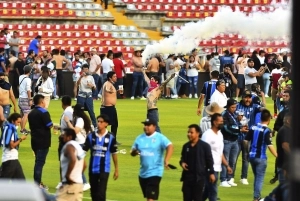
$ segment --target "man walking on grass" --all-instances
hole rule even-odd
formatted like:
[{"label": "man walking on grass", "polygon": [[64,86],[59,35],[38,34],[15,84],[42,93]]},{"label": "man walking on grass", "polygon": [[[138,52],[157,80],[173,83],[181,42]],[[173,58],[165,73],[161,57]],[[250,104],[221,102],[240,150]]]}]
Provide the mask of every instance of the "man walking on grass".
[{"label": "man walking on grass", "polygon": [[113,160],[115,169],[113,177],[116,181],[119,175],[118,168],[117,151],[116,140],[112,133],[107,131],[107,127],[110,121],[108,115],[102,114],[97,117],[97,127],[94,132],[93,132],[87,136],[86,141],[84,145],[84,150],[86,151],[91,150],[89,169],[89,176],[91,188],[91,195],[92,201],[106,201],[106,192],[107,186],[110,170],[110,163],[111,159],[110,157],[111,155]]},{"label": "man walking on grass", "polygon": [[[145,124],[144,125],[144,133],[138,136],[135,141],[132,147],[131,151],[131,155],[134,156],[140,155],[139,156],[141,164],[139,176],[139,180],[140,186],[142,190],[144,198],[148,201],[158,200],[159,194],[159,185],[163,174],[164,168],[168,169],[169,161],[173,152],[173,146],[170,140],[162,134],[155,131],[157,123],[154,119],[147,119],[141,123]],[[163,159],[164,150],[166,150],[165,158]]]},{"label": "man walking on grass", "polygon": [[78,142],[75,141],[76,135],[75,130],[69,128],[63,129],[62,138],[65,144],[61,150],[60,161],[62,181],[62,186],[58,189],[56,201],[61,201],[72,200],[81,201],[83,197],[83,183],[82,174],[86,167],[86,164],[84,159],[85,153],[81,147]]},{"label": "man walking on grass", "polygon": [[266,109],[261,112],[261,122],[252,126],[249,131],[244,141],[245,147],[248,147],[248,142],[251,141],[250,148],[249,156],[254,176],[254,192],[253,197],[254,197],[253,201],[259,201],[261,198],[261,192],[265,174],[267,166],[267,160],[266,149],[268,148],[273,155],[277,157],[276,151],[272,144],[271,137],[271,131],[268,127],[271,119],[271,113]]}]

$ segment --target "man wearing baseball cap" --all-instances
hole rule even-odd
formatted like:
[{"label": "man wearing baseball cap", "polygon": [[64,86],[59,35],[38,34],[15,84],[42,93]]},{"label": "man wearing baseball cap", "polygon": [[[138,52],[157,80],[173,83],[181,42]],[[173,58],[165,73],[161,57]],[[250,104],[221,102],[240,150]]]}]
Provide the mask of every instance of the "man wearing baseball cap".
[{"label": "man wearing baseball cap", "polygon": [[[144,198],[148,200],[158,200],[159,194],[159,185],[163,174],[164,168],[168,169],[169,161],[172,155],[173,151],[173,146],[171,141],[167,137],[162,134],[155,131],[157,123],[154,119],[147,119],[141,123],[144,124],[144,133],[138,136],[135,141],[132,147],[131,151],[131,155],[134,156],[139,155],[141,164],[139,176],[139,181],[141,189],[143,193]],[[165,157],[163,159],[164,150],[166,151]]]},{"label": "man wearing baseball cap", "polygon": [[[248,128],[249,128],[255,124],[255,118],[256,114],[264,109],[261,105],[256,104],[252,102],[252,94],[250,90],[245,90],[242,95],[242,100],[237,104],[237,108],[236,111],[244,114],[244,117],[247,119],[248,123]],[[240,182],[245,185],[249,184],[247,180],[248,164],[249,164],[248,157],[248,152],[244,146],[243,145],[243,140],[245,139],[246,133],[242,132],[239,136],[239,146],[238,157],[241,150],[242,152],[242,171],[241,178]]]},{"label": "man wearing baseball cap", "polygon": [[257,83],[257,81],[256,77],[259,77],[263,75],[266,69],[265,67],[261,66],[259,70],[257,71],[254,67],[254,63],[253,59],[248,59],[247,64],[248,62],[248,66],[245,69],[244,76],[245,74],[245,87],[247,90],[251,90],[251,85],[255,83]]}]

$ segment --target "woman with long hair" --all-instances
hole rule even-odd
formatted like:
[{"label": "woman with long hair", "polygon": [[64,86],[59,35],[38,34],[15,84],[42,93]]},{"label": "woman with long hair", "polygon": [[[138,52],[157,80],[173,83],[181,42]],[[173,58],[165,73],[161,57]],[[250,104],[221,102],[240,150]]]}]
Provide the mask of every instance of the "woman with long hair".
[{"label": "woman with long hair", "polygon": [[189,90],[189,98],[192,98],[192,91],[194,94],[194,98],[198,98],[198,93],[197,95],[198,86],[197,88],[198,82],[198,73],[199,67],[200,67],[198,62],[194,60],[196,59],[195,58],[192,54],[190,57],[189,55],[189,59],[186,64],[187,74],[188,80],[190,85]]},{"label": "woman with long hair", "polygon": [[0,178],[25,180],[25,177],[20,163],[18,159],[18,152],[19,146],[22,141],[26,139],[26,135],[22,135],[21,137],[18,136],[17,129],[20,124],[21,120],[21,115],[17,113],[13,113],[8,117],[7,121],[8,121],[5,125],[0,139],[0,143],[3,147],[2,158],[2,173],[0,177]]},{"label": "woman with long hair", "polygon": [[[65,114],[64,119],[65,123],[66,122],[68,127],[75,130],[76,135],[76,139],[75,140],[82,146],[84,145],[86,138],[87,134],[91,132],[92,132],[91,121],[90,119],[84,111],[84,106],[80,104],[77,103],[73,108],[73,118],[71,121]],[[90,189],[90,184],[88,183],[84,174],[82,174],[83,181],[84,187],[83,186],[83,191]]]}]

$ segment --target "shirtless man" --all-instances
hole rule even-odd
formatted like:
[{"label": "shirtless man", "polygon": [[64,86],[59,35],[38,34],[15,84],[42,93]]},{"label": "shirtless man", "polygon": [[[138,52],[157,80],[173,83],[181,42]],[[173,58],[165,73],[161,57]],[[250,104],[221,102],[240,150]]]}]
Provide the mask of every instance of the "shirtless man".
[{"label": "shirtless man", "polygon": [[149,80],[149,77],[146,75],[145,70],[144,68],[143,71],[144,78],[148,85],[147,102],[147,119],[152,119],[156,121],[156,131],[162,133],[158,124],[159,120],[159,117],[157,103],[158,99],[161,94],[162,91],[168,82],[175,77],[175,73],[174,73],[160,85],[158,84],[158,80],[159,80],[158,76],[151,76]]},{"label": "shirtless man", "polygon": [[156,57],[156,56],[157,55],[153,56],[149,62],[149,64],[147,66],[147,70],[148,74],[147,72],[148,77],[152,78],[150,77],[153,76],[158,76],[159,68],[159,62],[157,58]]},{"label": "shirtless man", "polygon": [[141,97],[143,92],[143,75],[142,71],[143,65],[141,54],[141,49],[137,47],[134,52],[133,58],[132,59],[132,63],[134,67],[134,70],[132,75],[133,79],[132,89],[131,94],[131,100],[134,100],[135,98],[135,93],[137,88],[138,90],[138,97]]},{"label": "shirtless man", "polygon": [[[101,102],[100,115],[105,114],[109,116],[109,125],[111,125],[111,131],[116,139],[116,135],[117,137],[118,121],[117,112],[115,107],[117,100],[117,91],[119,91],[115,88],[115,84],[117,81],[117,77],[115,72],[111,71],[107,73],[107,81],[103,84],[102,89],[102,97]],[[118,146],[120,143],[117,142]]]},{"label": "shirtless man", "polygon": [[0,104],[3,108],[3,113],[6,120],[10,114],[10,100],[11,100],[14,106],[14,111],[16,114],[17,110],[17,106],[16,101],[12,88],[11,84],[5,81],[5,75],[2,71],[0,74]]}]

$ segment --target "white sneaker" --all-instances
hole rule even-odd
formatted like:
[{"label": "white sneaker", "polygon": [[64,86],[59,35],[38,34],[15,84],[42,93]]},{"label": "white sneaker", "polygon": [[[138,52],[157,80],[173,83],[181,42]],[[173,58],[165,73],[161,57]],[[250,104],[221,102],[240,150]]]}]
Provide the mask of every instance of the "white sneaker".
[{"label": "white sneaker", "polygon": [[241,179],[240,182],[244,185],[249,185],[248,180],[246,179]]},{"label": "white sneaker", "polygon": [[232,177],[228,182],[229,185],[232,186],[238,186],[236,185],[238,184],[234,183],[234,179]]},{"label": "white sneaker", "polygon": [[198,98],[198,95],[196,94],[195,93],[194,98]]},{"label": "white sneaker", "polygon": [[178,97],[178,95],[171,95],[172,100],[173,99],[177,99]]},{"label": "white sneaker", "polygon": [[59,189],[62,185],[62,183],[60,181],[56,187],[56,189]]},{"label": "white sneaker", "polygon": [[269,97],[266,93],[265,97],[268,98]]},{"label": "white sneaker", "polygon": [[98,94],[98,98],[101,99],[102,99],[102,95],[100,94]]},{"label": "white sneaker", "polygon": [[192,94],[189,94],[189,98],[192,98]]},{"label": "white sneaker", "polygon": [[77,98],[74,98],[74,101],[77,101]]},{"label": "white sneaker", "polygon": [[91,187],[89,183],[85,183],[83,186],[83,191],[86,191],[90,189]]},{"label": "white sneaker", "polygon": [[131,98],[131,100],[134,100],[135,99],[133,95]]},{"label": "white sneaker", "polygon": [[145,100],[147,99],[143,96],[143,97],[139,99],[141,100]]},{"label": "white sneaker", "polygon": [[231,185],[229,185],[227,181],[224,181],[220,183],[220,186],[223,187],[231,187]]}]

